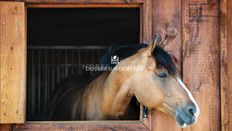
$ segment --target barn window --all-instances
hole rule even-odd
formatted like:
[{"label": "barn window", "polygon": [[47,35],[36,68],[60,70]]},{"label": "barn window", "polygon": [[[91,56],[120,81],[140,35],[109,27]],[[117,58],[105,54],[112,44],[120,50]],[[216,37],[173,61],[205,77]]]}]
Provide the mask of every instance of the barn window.
[{"label": "barn window", "polygon": [[[77,75],[89,78],[92,74],[92,72],[83,70],[83,65],[90,64],[98,64],[108,47],[113,44],[126,44],[139,43],[140,17],[139,8],[48,8],[44,9],[38,8],[29,8],[27,11],[27,44],[28,42],[27,51],[28,56],[27,60],[27,120],[48,120],[49,108],[53,94],[56,89],[59,82],[72,75]],[[137,119],[139,119],[139,105],[138,110]]]},{"label": "barn window", "polygon": [[65,129],[93,129],[97,128],[101,130],[112,128],[112,129],[139,130],[146,130],[151,128],[151,117],[143,118],[140,112],[139,120],[133,121],[109,121],[83,122],[79,121],[64,123],[63,121],[55,122],[48,121],[48,113],[49,95],[56,86],[54,85],[65,77],[74,74],[79,74],[85,76],[89,76],[93,73],[81,70],[80,64],[98,63],[101,56],[111,44],[127,44],[145,42],[151,39],[151,2],[146,0],[138,1],[136,0],[131,2],[118,0],[114,1],[105,1],[83,3],[78,1],[68,2],[70,1],[59,1],[55,4],[49,0],[44,3],[36,3],[39,1],[11,2],[0,2],[0,21],[1,25],[0,28],[1,32],[0,39],[0,58],[1,66],[0,73],[1,77],[0,84],[0,123],[12,124],[15,123],[24,125],[17,125],[13,128],[34,130],[35,129],[42,130],[50,126],[57,129],[61,127]]}]

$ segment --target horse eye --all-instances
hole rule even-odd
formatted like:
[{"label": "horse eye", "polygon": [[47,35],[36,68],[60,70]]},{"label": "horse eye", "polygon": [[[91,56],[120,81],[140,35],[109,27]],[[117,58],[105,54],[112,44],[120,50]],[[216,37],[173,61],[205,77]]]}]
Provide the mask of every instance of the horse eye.
[{"label": "horse eye", "polygon": [[158,77],[163,78],[167,78],[168,77],[168,73],[167,72],[164,72],[157,74]]}]

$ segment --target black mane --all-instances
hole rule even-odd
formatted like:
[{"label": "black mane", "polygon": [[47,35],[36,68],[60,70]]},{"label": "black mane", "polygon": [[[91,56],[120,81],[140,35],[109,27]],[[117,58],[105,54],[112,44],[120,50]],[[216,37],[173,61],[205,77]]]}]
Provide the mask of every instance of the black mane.
[{"label": "black mane", "polygon": [[156,61],[157,67],[160,68],[158,67],[163,67],[167,69],[170,74],[175,75],[177,73],[175,65],[173,62],[173,60],[171,56],[163,49],[159,46],[156,46],[154,50],[153,51],[153,55]]},{"label": "black mane", "polygon": [[146,44],[134,44],[126,45],[114,44],[116,45],[112,45],[108,50],[104,56],[103,56],[101,60],[100,65],[107,66],[112,68],[117,65],[115,64],[111,64],[111,57],[115,56],[115,55],[119,57],[120,61],[133,55],[137,53],[138,50],[147,46]]},{"label": "black mane", "polygon": [[[137,53],[137,51],[143,48],[147,47],[147,44],[132,44],[128,45],[114,45],[110,47],[106,53],[102,58],[100,65],[107,66],[112,68],[116,65],[115,64],[111,64],[111,57],[116,55],[117,56],[120,58],[120,61],[133,55]],[[174,74],[176,73],[176,68],[172,60],[172,57],[164,50],[159,46],[156,46],[152,53],[156,61],[157,67],[163,67],[167,69],[169,73]]]}]

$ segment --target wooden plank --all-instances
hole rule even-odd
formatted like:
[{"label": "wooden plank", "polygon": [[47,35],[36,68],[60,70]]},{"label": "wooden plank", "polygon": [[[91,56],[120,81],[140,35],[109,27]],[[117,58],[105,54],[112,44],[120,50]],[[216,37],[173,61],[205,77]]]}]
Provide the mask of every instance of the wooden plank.
[{"label": "wooden plank", "polygon": [[[171,35],[176,36],[172,38],[174,39],[170,39],[168,45],[165,49],[166,50],[177,58],[178,62],[176,64],[180,72],[181,68],[181,0],[156,0],[154,1],[153,2],[153,36],[157,33],[161,34],[161,36],[167,35]],[[176,122],[175,119],[169,116],[159,112],[155,111],[153,111],[152,116],[152,127],[154,131],[181,131],[181,128],[178,127]]]},{"label": "wooden plank", "polygon": [[24,3],[20,2],[0,2],[0,33],[1,31],[0,38],[0,78],[1,76],[0,83],[0,123],[24,123],[25,119],[25,96],[26,88],[25,84],[26,74],[26,49],[25,26],[25,12]]},{"label": "wooden plank", "polygon": [[[227,16],[230,14],[227,14],[227,4],[228,4],[227,0],[221,0],[220,3],[220,43],[220,74],[221,78],[220,80],[221,86],[220,84],[221,94],[221,130],[224,131],[229,131],[229,129],[232,129],[232,124],[229,123],[229,101],[230,103],[229,95],[231,99],[232,97],[232,95],[231,97],[229,91],[230,89],[228,83],[230,79],[229,80],[228,73],[230,72],[227,72],[231,69],[232,65],[228,65],[228,49],[227,32],[228,17],[231,21],[231,18]],[[232,31],[230,34],[232,35]]]},{"label": "wooden plank", "polygon": [[34,3],[30,4],[30,3],[25,6],[28,8],[140,8],[141,6],[141,4],[135,3],[129,4],[123,3],[119,4],[121,3],[117,4],[32,4]]},{"label": "wooden plank", "polygon": [[[17,1],[29,3],[36,3],[41,4],[48,3],[53,4],[51,3],[55,4],[53,3],[60,4],[76,3],[81,4],[109,4],[113,3],[117,4],[124,3],[130,4],[131,3],[139,3],[143,4],[145,0],[10,0],[13,1]],[[3,1],[10,1],[8,0],[0,0]]]},{"label": "wooden plank", "polygon": [[[145,0],[143,3],[141,8],[140,9],[140,40],[143,44],[144,43],[148,41],[152,40],[152,8],[153,10],[152,5],[152,0]],[[149,130],[152,130],[152,115],[150,111],[149,110],[147,118],[142,118],[143,123],[144,123]]]},{"label": "wooden plank", "polygon": [[232,0],[228,0],[227,11],[228,12],[227,15],[228,20],[227,21],[227,52],[227,65],[224,66],[227,68],[227,73],[228,77],[227,78],[228,82],[227,89],[225,93],[227,94],[227,98],[226,96],[227,101],[225,101],[227,105],[227,108],[225,108],[225,112],[227,109],[228,113],[227,111],[228,114],[225,113],[224,116],[226,115],[228,118],[228,122],[225,118],[224,123],[225,121],[224,125],[228,125],[227,126],[228,131],[230,131],[232,128],[232,99],[231,101],[232,97],[232,43],[231,45],[232,37],[231,39],[232,35],[232,10],[231,8],[232,4]]},{"label": "wooden plank", "polygon": [[139,122],[133,122],[119,121],[111,122],[113,121],[107,122],[108,121],[103,122],[97,121],[89,121],[87,122],[81,121],[79,122],[28,122],[23,125],[16,125],[13,127],[13,131],[32,131],[30,130],[37,131],[50,131],[51,129],[54,131],[67,130],[86,131],[110,131],[114,130],[127,131],[149,131],[149,130],[143,123]]},{"label": "wooden plank", "polygon": [[232,107],[232,100],[231,102],[232,96],[232,87],[231,89],[232,84],[231,79],[232,81],[232,61],[231,63],[232,57],[232,46],[230,42],[232,39],[231,40],[232,34],[232,13],[232,8],[228,8],[232,6],[232,0],[221,0],[220,3],[220,48],[221,46],[220,54],[221,78],[221,130],[224,131],[229,131],[232,127],[232,113],[231,109]]},{"label": "wooden plank", "polygon": [[[220,89],[219,85],[220,81],[219,58],[219,41],[218,14],[218,1],[214,0],[210,1],[204,0],[186,0],[183,4],[183,12],[182,17],[183,25],[183,74],[184,80],[186,84],[189,88],[196,100],[200,107],[201,112],[199,117],[197,123],[189,128],[184,129],[184,131],[188,131],[192,130],[197,131],[220,131]],[[208,6],[205,7],[212,16],[206,16],[202,10],[203,6]],[[196,11],[198,13],[192,13],[191,9],[196,6],[198,7]]]},{"label": "wooden plank", "polygon": [[12,125],[8,124],[1,124],[0,127],[0,131],[11,131],[12,129]]},{"label": "wooden plank", "polygon": [[[142,5],[141,10],[140,8],[141,13],[140,16],[141,18],[140,17],[141,25],[140,33],[141,35],[141,42],[145,42],[153,40],[152,39],[152,0],[143,0],[143,4]],[[135,3],[136,2],[141,2],[142,0],[134,0]],[[132,1],[130,1],[130,2],[134,2]]]},{"label": "wooden plank", "polygon": [[62,0],[22,0],[28,3],[86,3],[84,4],[93,3],[103,4],[114,3],[145,3],[143,2],[147,0],[77,0],[79,1],[75,0],[64,0],[66,1]]}]

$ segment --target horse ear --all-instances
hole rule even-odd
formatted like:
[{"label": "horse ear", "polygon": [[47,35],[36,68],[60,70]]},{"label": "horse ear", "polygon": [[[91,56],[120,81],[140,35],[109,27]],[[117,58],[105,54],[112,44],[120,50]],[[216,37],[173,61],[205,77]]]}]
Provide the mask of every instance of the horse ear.
[{"label": "horse ear", "polygon": [[168,36],[166,35],[164,39],[159,43],[159,46],[164,49],[167,44],[168,40]]},{"label": "horse ear", "polygon": [[162,38],[161,37],[159,34],[156,34],[153,39],[151,43],[150,45],[149,43],[150,47],[150,52],[152,53],[156,46],[158,45]]},{"label": "horse ear", "polygon": [[159,46],[164,49],[167,44],[168,39],[167,41],[168,36],[166,35],[164,39],[162,40],[161,36],[157,34],[157,36],[156,34],[152,41],[148,46],[148,50],[150,51],[151,55],[154,50],[156,46]]},{"label": "horse ear", "polygon": [[164,48],[167,43],[167,36],[166,34],[164,39],[162,39],[162,37],[158,34],[156,34],[152,41],[151,45],[150,43],[151,47],[151,54],[156,46],[161,46],[159,47]]},{"label": "horse ear", "polygon": [[152,43],[150,44],[151,48],[151,54],[157,45],[157,39],[153,39]]},{"label": "horse ear", "polygon": [[156,42],[152,41],[154,42],[152,42],[148,44],[147,45],[147,46],[145,50],[146,54],[149,56],[151,56],[154,49],[156,45]]}]

